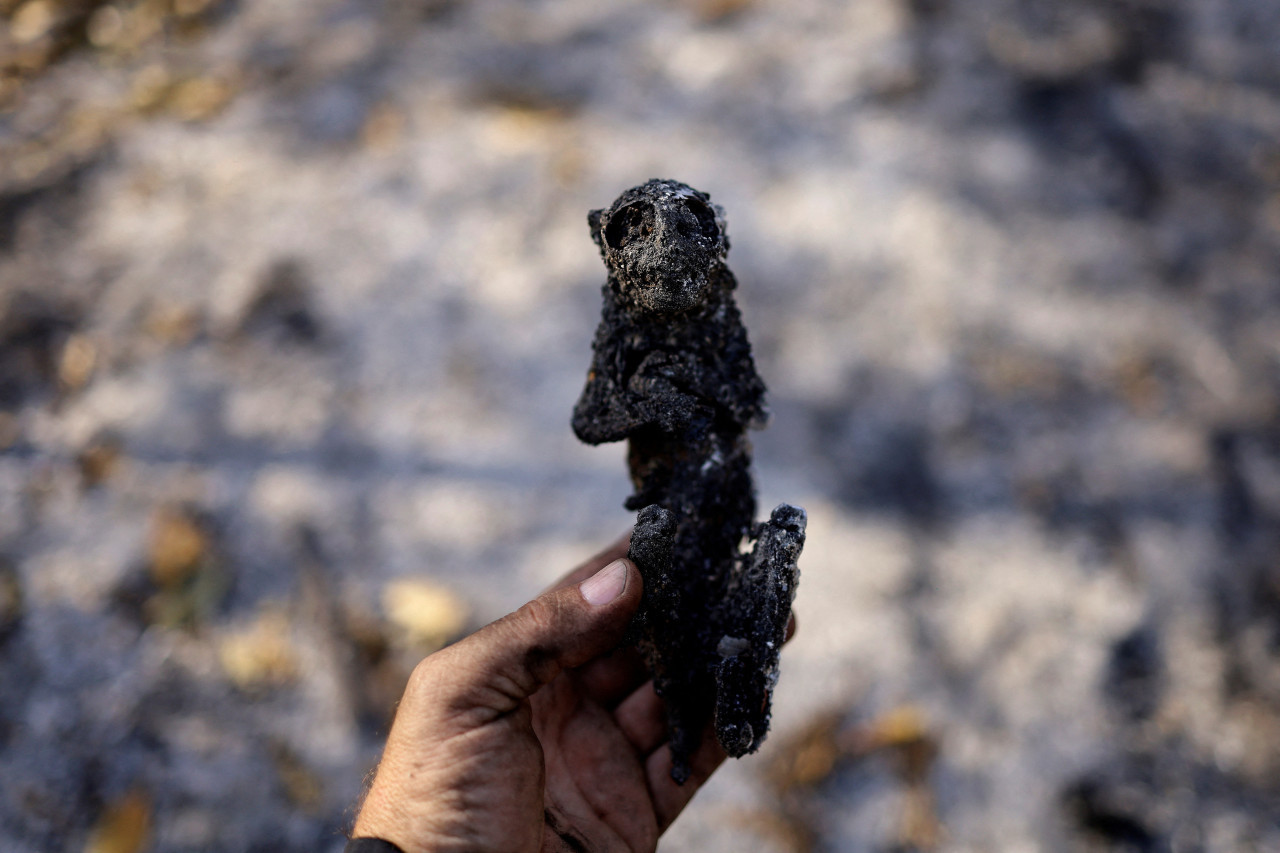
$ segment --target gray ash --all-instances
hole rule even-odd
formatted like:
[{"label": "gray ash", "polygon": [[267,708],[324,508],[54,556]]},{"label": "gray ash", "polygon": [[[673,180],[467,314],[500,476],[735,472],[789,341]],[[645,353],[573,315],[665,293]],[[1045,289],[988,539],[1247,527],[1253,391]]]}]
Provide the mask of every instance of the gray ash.
[{"label": "gray ash", "polygon": [[[683,782],[707,724],[713,720],[719,743],[735,758],[757,750],[767,733],[779,655],[798,578],[797,559],[804,542],[805,513],[784,503],[758,526],[746,430],[765,424],[764,384],[756,372],[747,335],[732,295],[737,282],[723,262],[729,247],[723,212],[706,194],[671,180],[653,180],[624,192],[609,209],[591,211],[588,223],[608,269],[602,321],[596,334],[589,378],[573,414],[573,430],[584,443],[597,444],[628,439],[633,492],[625,506],[640,511],[629,552],[645,578],[645,597],[634,631],[668,711],[674,779]],[[756,542],[750,554],[739,553],[744,537]]]}]

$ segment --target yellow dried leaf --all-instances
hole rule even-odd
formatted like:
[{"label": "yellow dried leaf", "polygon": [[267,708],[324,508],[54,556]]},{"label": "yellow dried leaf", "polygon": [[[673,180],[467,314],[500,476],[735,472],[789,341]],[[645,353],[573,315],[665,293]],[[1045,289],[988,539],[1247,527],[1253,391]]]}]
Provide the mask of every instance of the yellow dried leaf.
[{"label": "yellow dried leaf", "polygon": [[785,737],[785,748],[777,751],[765,769],[767,777],[777,790],[785,792],[798,788],[808,788],[819,784],[831,774],[841,756],[839,740],[847,712],[842,707],[817,714],[801,729]]},{"label": "yellow dried leaf", "polygon": [[117,801],[108,805],[98,820],[90,834],[84,849],[85,853],[140,853],[148,844],[150,839],[151,805],[148,797],[140,791],[133,791]]},{"label": "yellow dried leaf", "polygon": [[199,330],[199,319],[193,310],[184,306],[168,303],[155,305],[149,312],[144,321],[145,331],[152,337],[165,344],[181,346],[191,341]]},{"label": "yellow dried leaf", "polygon": [[206,534],[188,514],[171,510],[163,510],[157,514],[153,521],[149,546],[149,565],[152,578],[157,585],[166,588],[172,588],[190,576],[208,550],[209,543]]},{"label": "yellow dried leaf", "polygon": [[219,659],[225,673],[235,685],[245,690],[287,684],[296,679],[299,669],[297,653],[293,644],[290,625],[286,615],[277,610],[267,609],[248,627],[224,636],[219,643],[218,650]]},{"label": "yellow dried leaf", "polygon": [[403,631],[413,644],[432,650],[440,648],[464,630],[469,615],[467,605],[453,592],[429,581],[414,579],[402,579],[390,583],[384,588],[381,601],[383,610],[390,622]]},{"label": "yellow dried leaf", "polygon": [[213,117],[225,107],[232,97],[232,90],[225,82],[211,78],[202,77],[185,81],[176,86],[170,94],[168,103],[173,112],[184,121],[202,121]]},{"label": "yellow dried leaf", "polygon": [[63,349],[58,370],[59,382],[65,390],[78,390],[86,384],[91,376],[97,361],[97,347],[88,337],[79,334],[70,336]]},{"label": "yellow dried leaf", "polygon": [[871,729],[877,742],[885,746],[900,746],[921,740],[929,736],[922,714],[913,706],[901,706],[885,712],[871,724]]},{"label": "yellow dried leaf", "polygon": [[131,84],[130,101],[133,109],[144,112],[155,109],[163,102],[173,84],[172,77],[164,67],[159,65],[150,65],[139,71],[133,78]]},{"label": "yellow dried leaf", "polygon": [[10,36],[17,44],[28,44],[46,36],[57,22],[56,8],[50,0],[30,0],[15,11],[10,22]]},{"label": "yellow dried leaf", "polygon": [[921,784],[926,779],[938,751],[938,742],[928,730],[925,720],[919,710],[911,706],[902,706],[887,712],[870,724],[868,733],[870,742],[881,748],[893,749],[899,758],[900,770],[904,780],[911,784]]}]

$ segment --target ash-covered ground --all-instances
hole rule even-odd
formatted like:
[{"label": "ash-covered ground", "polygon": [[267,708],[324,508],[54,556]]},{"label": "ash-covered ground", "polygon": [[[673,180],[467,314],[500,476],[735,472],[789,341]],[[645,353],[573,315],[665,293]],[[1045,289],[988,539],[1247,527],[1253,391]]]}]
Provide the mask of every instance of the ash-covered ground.
[{"label": "ash-covered ground", "polygon": [[664,851],[1266,851],[1280,848],[1280,7],[1269,0],[865,0],[855,3],[352,0],[0,0],[0,847],[7,851],[335,851],[407,670],[417,655],[513,608],[629,525],[624,448],[581,446],[567,424],[587,366],[604,275],[584,215],[649,177],[671,177],[708,191],[727,210],[739,299],[770,394],[773,425],[755,441],[761,507],[787,500],[809,509],[795,639],[784,655],[773,732],[762,753],[725,767],[663,841]]}]

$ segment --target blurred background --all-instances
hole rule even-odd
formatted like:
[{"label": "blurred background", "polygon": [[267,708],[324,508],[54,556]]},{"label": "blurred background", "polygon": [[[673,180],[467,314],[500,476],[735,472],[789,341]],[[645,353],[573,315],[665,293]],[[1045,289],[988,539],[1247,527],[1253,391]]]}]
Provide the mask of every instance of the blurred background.
[{"label": "blurred background", "polygon": [[628,528],[624,448],[580,446],[567,424],[588,363],[604,274],[584,216],[648,177],[674,177],[709,192],[727,211],[741,304],[770,394],[773,422],[755,441],[762,512],[782,499],[807,507],[811,520],[797,603],[802,630],[784,656],[773,731],[762,753],[724,768],[662,842],[664,851],[1280,851],[1280,6],[1270,0],[668,0],[646,4],[555,0],[0,0],[0,847],[7,851],[336,851],[408,670],[419,656],[510,610]]}]

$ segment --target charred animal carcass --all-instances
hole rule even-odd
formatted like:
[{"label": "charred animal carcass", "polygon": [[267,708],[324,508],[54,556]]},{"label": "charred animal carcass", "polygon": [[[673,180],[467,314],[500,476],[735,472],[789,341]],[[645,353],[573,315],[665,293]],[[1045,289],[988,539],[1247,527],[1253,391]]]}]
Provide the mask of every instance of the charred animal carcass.
[{"label": "charred animal carcass", "polygon": [[[593,362],[572,419],[576,436],[591,445],[628,439],[633,492],[625,506],[639,512],[629,554],[644,576],[645,597],[633,632],[668,710],[674,778],[682,784],[705,727],[712,720],[719,743],[735,758],[757,750],[767,733],[780,652],[798,579],[797,559],[804,542],[806,517],[802,509],[784,504],[774,510],[769,520],[757,525],[747,429],[762,426],[766,420],[765,387],[754,366],[747,335],[733,297],[736,281],[724,262],[729,246],[723,211],[706,194],[671,180],[653,180],[624,192],[610,208],[589,213],[590,230],[608,269],[602,320],[593,343]],[[741,549],[745,539],[755,540],[749,554]]]}]

